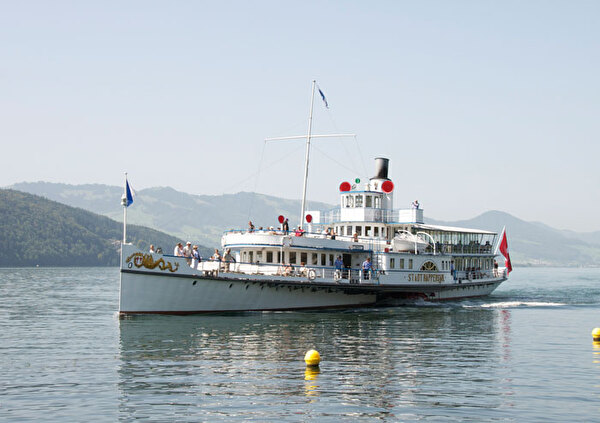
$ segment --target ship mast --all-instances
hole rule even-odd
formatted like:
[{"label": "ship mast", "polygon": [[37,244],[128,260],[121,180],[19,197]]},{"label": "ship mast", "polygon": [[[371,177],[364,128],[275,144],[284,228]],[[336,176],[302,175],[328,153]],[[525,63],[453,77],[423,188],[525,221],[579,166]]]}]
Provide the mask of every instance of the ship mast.
[{"label": "ship mast", "polygon": [[312,80],[312,84],[311,99],[309,115],[308,130],[306,135],[295,136],[277,137],[266,138],[264,142],[287,140],[306,139],[306,146],[305,163],[303,189],[301,207],[300,222],[299,226],[303,229],[303,224],[306,205],[306,198],[308,175],[311,139],[318,138],[343,137],[355,137],[355,134],[335,134],[313,135],[312,132],[312,121],[313,115],[314,97],[316,85],[316,80]]},{"label": "ship mast", "polygon": [[300,228],[303,228],[304,217],[306,202],[306,196],[308,176],[309,161],[310,151],[310,146],[312,127],[312,121],[314,101],[314,97],[316,82],[316,80],[312,80],[312,88],[310,110],[309,114],[308,129],[306,139],[306,145],[305,166],[304,173],[303,190],[301,207],[300,222]]}]

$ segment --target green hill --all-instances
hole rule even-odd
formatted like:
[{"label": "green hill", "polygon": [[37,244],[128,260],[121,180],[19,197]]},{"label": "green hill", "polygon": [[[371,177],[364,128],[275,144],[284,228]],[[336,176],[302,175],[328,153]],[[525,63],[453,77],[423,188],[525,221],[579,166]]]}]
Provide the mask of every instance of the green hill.
[{"label": "green hill", "polygon": [[[119,264],[119,252],[122,235],[122,224],[111,219],[85,210],[68,206],[34,195],[12,190],[0,189],[0,267],[42,266],[115,266]],[[162,246],[165,252],[170,252],[178,239],[170,235],[140,226],[128,225],[127,231],[128,241],[146,250],[150,244]],[[205,248],[202,252],[205,257],[210,252]]]}]

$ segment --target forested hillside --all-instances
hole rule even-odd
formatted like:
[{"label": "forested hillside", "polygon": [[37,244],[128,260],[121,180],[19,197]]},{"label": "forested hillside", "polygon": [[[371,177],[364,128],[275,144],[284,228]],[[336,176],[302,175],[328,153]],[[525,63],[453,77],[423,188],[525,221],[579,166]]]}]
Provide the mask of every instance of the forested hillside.
[{"label": "forested hillside", "polygon": [[[37,196],[18,191],[0,189],[0,267],[16,266],[115,266],[119,264],[119,242],[122,238],[122,224],[111,219],[81,209],[68,206]],[[139,226],[128,225],[128,241],[146,249],[151,244],[162,246],[165,252],[169,252],[178,239],[165,233]],[[207,255],[209,250],[204,250],[202,254]]]}]

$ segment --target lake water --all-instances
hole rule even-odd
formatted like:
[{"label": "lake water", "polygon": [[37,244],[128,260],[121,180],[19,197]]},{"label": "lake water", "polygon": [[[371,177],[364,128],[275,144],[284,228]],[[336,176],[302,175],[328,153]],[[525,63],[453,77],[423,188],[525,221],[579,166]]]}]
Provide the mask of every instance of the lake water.
[{"label": "lake water", "polygon": [[[327,312],[254,313],[206,316],[142,316],[118,320],[118,268],[39,269],[0,269],[0,421],[176,421],[180,422],[217,421],[412,421],[535,422],[600,421],[600,347],[593,346],[591,330],[600,326],[600,269],[515,269],[510,280],[485,299],[438,304],[419,303],[399,308]],[[306,350],[317,348],[322,358],[319,371],[307,370],[303,360]]]}]

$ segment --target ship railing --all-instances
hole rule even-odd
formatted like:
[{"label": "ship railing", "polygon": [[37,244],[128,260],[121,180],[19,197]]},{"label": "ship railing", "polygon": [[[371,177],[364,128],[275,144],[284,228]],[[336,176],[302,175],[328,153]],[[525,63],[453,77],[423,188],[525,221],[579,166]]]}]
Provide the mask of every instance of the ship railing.
[{"label": "ship railing", "polygon": [[254,275],[259,275],[287,277],[294,279],[302,279],[302,281],[324,281],[333,280],[339,283],[349,283],[353,284],[368,283],[379,283],[379,273],[375,269],[366,272],[361,269],[351,268],[336,269],[335,267],[323,266],[304,266],[295,264],[289,265],[274,263],[228,262],[208,259],[198,263],[192,262],[190,266],[209,275],[216,275],[219,273],[234,273]]},{"label": "ship railing", "polygon": [[500,277],[503,277],[503,271],[499,270],[497,272],[491,269],[481,270],[456,270],[454,276],[454,280],[467,281],[475,281],[483,279],[488,279]]}]

